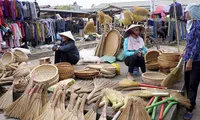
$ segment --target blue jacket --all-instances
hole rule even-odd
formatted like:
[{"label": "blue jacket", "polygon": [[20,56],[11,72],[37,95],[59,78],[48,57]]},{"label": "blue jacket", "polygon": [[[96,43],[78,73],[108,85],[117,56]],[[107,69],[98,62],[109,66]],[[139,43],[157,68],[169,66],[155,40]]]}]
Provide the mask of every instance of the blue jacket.
[{"label": "blue jacket", "polygon": [[190,31],[191,32],[187,34],[186,41],[187,42],[185,54],[184,58],[186,62],[190,59],[192,59],[194,62],[199,61],[200,61],[200,20],[195,20],[193,23],[192,27]]},{"label": "blue jacket", "polygon": [[[128,50],[128,42],[129,38],[127,38],[129,37],[125,38],[124,43],[124,53],[125,57],[131,56],[140,51],[138,50]],[[141,48],[142,52],[143,57],[146,53],[147,51],[147,50],[145,46],[144,46]]]},{"label": "blue jacket", "polygon": [[[69,42],[63,42],[61,43],[59,49],[57,50],[61,52],[61,62],[68,62],[72,64],[76,64],[79,60],[80,58],[78,48],[76,46],[74,41],[72,40],[67,41]],[[52,48],[53,50],[54,52],[56,47],[57,47],[56,45]]]}]

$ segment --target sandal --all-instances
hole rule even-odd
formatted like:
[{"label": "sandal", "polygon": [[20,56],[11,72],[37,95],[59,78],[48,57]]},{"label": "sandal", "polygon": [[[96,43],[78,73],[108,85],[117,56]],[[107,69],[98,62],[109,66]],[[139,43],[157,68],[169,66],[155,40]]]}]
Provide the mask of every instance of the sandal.
[{"label": "sandal", "polygon": [[187,112],[185,113],[183,118],[185,119],[183,120],[191,120],[193,116],[193,114],[191,114]]}]

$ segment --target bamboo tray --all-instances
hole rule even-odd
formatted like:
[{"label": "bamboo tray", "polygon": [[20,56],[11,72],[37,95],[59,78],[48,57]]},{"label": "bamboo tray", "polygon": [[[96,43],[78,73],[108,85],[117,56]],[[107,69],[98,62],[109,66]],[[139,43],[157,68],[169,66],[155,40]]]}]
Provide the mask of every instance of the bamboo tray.
[{"label": "bamboo tray", "polygon": [[142,74],[142,79],[144,82],[144,83],[153,85],[160,86],[162,81],[167,77],[165,74],[157,72],[147,72]]}]

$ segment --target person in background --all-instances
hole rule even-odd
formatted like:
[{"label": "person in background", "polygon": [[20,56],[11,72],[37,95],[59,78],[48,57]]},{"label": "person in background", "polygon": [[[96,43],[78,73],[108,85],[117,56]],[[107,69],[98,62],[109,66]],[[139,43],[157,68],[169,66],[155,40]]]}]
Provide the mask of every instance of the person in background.
[{"label": "person in background", "polygon": [[69,31],[65,32],[59,33],[60,37],[61,35],[62,41],[60,44],[54,45],[55,46],[51,49],[54,51],[55,51],[55,64],[57,63],[64,62],[68,62],[73,65],[75,65],[79,60],[80,59],[79,52],[75,44],[75,40],[71,32]]},{"label": "person in background", "polygon": [[187,29],[188,35],[187,33],[186,41],[187,43],[184,55],[184,59],[186,63],[185,72],[185,85],[188,99],[190,100],[191,104],[191,105],[190,109],[187,109],[187,111],[184,115],[184,119],[187,120],[193,119],[192,118],[193,114],[192,113],[196,105],[196,100],[198,88],[200,80],[199,78],[200,72],[200,4],[196,4],[192,3],[187,6],[185,12],[186,10]]},{"label": "person in background", "polygon": [[143,26],[132,24],[126,31],[125,30],[127,38],[126,36],[124,42],[124,47],[125,63],[128,67],[128,74],[127,78],[133,80],[134,80],[132,74],[134,71],[134,69],[140,67],[142,72],[142,73],[146,72],[146,68],[145,64],[144,55],[146,54],[147,50],[144,44],[144,42],[142,38],[140,36],[141,33],[144,32],[144,27],[141,27]]}]

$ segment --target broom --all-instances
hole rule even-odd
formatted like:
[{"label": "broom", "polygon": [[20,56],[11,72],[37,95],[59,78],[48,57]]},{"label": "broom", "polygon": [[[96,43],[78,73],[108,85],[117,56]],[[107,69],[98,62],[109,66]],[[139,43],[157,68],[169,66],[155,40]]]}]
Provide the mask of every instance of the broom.
[{"label": "broom", "polygon": [[81,100],[80,96],[77,100],[75,107],[73,109],[69,115],[68,119],[66,120],[79,120],[78,117],[78,109],[80,105],[81,101]]},{"label": "broom", "polygon": [[84,34],[89,34],[97,32],[96,31],[96,29],[93,21],[89,22],[85,25],[83,32],[84,30]]},{"label": "broom", "polygon": [[54,115],[55,120],[59,119],[61,115],[62,117],[63,113],[61,109],[61,104],[60,106],[61,102],[61,99],[63,94],[63,90],[62,92],[59,96],[58,94],[56,101],[55,99],[55,110],[54,108],[55,112],[54,110],[55,117]]},{"label": "broom", "polygon": [[117,120],[129,120],[129,116],[132,103],[133,99],[128,99],[126,106],[122,111],[122,112],[118,118]]},{"label": "broom", "polygon": [[125,18],[121,20],[123,21],[122,22],[124,26],[128,26],[132,24],[132,23],[129,19]]},{"label": "broom", "polygon": [[161,86],[168,87],[169,87],[174,84],[175,84],[179,77],[182,71],[181,72],[182,68],[181,70],[181,64],[183,60],[182,56],[181,59],[180,59],[178,64],[177,65],[167,76],[161,83]]},{"label": "broom", "polygon": [[98,20],[100,24],[103,24],[105,21],[105,13],[104,13],[101,11],[99,11],[98,14]]},{"label": "broom", "polygon": [[50,104],[49,102],[49,107],[47,107],[43,113],[37,118],[35,119],[38,120],[55,120],[55,109],[56,103],[59,97],[62,93],[61,89],[60,91],[59,89],[56,94],[56,96],[52,96],[52,98],[50,102],[49,100]]},{"label": "broom", "polygon": [[64,120],[68,118],[70,114],[69,113],[73,110],[74,104],[75,101],[78,96],[77,94],[73,93],[71,93],[70,98],[69,104],[68,104],[67,108],[62,116],[60,116],[59,120]]},{"label": "broom", "polygon": [[27,111],[25,115],[22,119],[23,120],[33,120],[38,117],[39,117],[40,113],[41,115],[42,109],[42,101],[41,96],[42,92],[42,88],[43,87],[39,86],[35,93],[33,95],[31,99],[31,106],[29,110]]},{"label": "broom", "polygon": [[87,97],[87,94],[84,94],[82,98],[81,104],[79,109],[78,110],[78,120],[85,120],[84,115],[84,108]]},{"label": "broom", "polygon": [[95,93],[96,92],[103,89],[103,87],[104,89],[106,85],[109,84],[110,81],[105,79],[94,79],[93,84],[94,84],[94,88],[92,92],[88,95],[87,100],[90,100],[93,96]]},{"label": "broom", "polygon": [[108,103],[105,103],[100,117],[99,120],[107,120],[106,117],[106,111]]},{"label": "broom", "polygon": [[145,106],[143,102],[142,103],[143,100],[139,98],[138,98],[134,100],[133,103],[132,110],[133,108],[133,115],[131,120],[151,120],[151,119],[149,115],[145,109],[145,107],[143,106]]},{"label": "broom", "polygon": [[33,93],[33,90],[31,90],[33,86],[34,85],[33,80],[31,80],[25,91],[23,95],[15,101],[7,108],[5,110],[7,116],[17,118],[23,117],[21,116],[25,113],[23,112],[26,112],[28,108],[27,107],[29,103],[28,104],[29,100],[28,102],[29,96],[29,92],[32,91]]},{"label": "broom", "polygon": [[146,107],[146,109],[148,109],[161,104],[165,103],[169,101],[177,101],[178,102],[187,108],[190,108],[191,104],[189,99],[186,98],[179,93],[175,92],[171,92],[173,93],[170,93],[170,97],[168,98],[166,98],[166,99],[151,105]]},{"label": "broom", "polygon": [[88,111],[85,116],[85,120],[96,120],[97,118],[97,112],[98,106],[101,101],[102,97],[103,94],[102,93],[100,97],[99,95],[99,98],[93,107],[93,108]]},{"label": "broom", "polygon": [[165,92],[151,92],[147,90],[136,90],[134,91],[133,91],[129,93],[127,93],[127,95],[132,96],[141,97],[145,98],[149,98],[155,96],[166,96],[164,97],[169,96],[169,93]]},{"label": "broom", "polygon": [[132,12],[136,15],[143,16],[148,16],[149,15],[149,11],[147,9],[139,7],[135,6],[137,7],[134,7],[134,12]]},{"label": "broom", "polygon": [[129,19],[127,20],[132,21],[133,20],[132,17],[132,12],[129,10],[124,10],[123,12],[124,18]]},{"label": "broom", "polygon": [[0,109],[5,109],[10,106],[13,102],[13,87],[15,86],[12,85],[5,94],[1,96],[0,101]]}]

